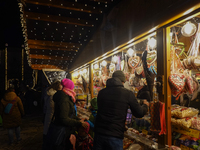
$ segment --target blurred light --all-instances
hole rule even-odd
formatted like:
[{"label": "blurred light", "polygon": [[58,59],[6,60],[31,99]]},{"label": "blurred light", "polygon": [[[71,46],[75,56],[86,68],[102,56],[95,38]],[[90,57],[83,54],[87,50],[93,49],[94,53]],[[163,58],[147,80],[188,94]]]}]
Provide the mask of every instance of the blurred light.
[{"label": "blurred light", "polygon": [[156,48],[156,46],[157,42],[155,38],[150,38],[148,42],[149,47],[152,49]]},{"label": "blurred light", "polygon": [[182,27],[181,31],[182,35],[186,37],[190,37],[190,36],[194,35],[195,31],[196,33],[196,28],[195,24],[191,23],[192,22],[188,22]]},{"label": "blurred light", "polygon": [[118,57],[116,55],[112,57],[112,61],[113,63],[117,63]]},{"label": "blurred light", "polygon": [[129,48],[127,52],[128,57],[132,57],[134,54],[134,50],[131,48]]},{"label": "blurred light", "polygon": [[95,64],[94,67],[95,71],[97,69],[99,69],[99,65],[97,64]]},{"label": "blurred light", "polygon": [[101,64],[101,65],[105,67],[107,64],[107,63],[104,59]]}]

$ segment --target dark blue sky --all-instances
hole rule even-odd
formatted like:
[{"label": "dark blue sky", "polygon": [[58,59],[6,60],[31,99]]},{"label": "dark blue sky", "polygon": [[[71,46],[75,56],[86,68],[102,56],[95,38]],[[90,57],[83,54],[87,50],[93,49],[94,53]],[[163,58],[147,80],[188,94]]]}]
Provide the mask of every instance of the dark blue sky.
[{"label": "dark blue sky", "polygon": [[22,43],[23,45],[23,41],[22,30],[20,20],[20,14],[18,5],[17,0],[4,0],[0,2],[1,18],[1,25],[0,44],[0,48],[4,48],[5,43],[8,43],[8,46],[11,47],[21,47]]}]

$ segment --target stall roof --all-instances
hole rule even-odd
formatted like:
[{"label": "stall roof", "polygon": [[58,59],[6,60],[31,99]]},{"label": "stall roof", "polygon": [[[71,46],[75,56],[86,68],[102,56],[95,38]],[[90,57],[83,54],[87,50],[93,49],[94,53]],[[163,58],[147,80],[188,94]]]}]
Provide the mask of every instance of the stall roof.
[{"label": "stall roof", "polygon": [[67,70],[69,66],[74,60],[77,56],[85,47],[101,23],[104,15],[108,14],[111,9],[122,0],[21,0],[24,6],[23,12],[26,20],[28,50],[27,51],[28,55],[29,63],[33,69],[41,69],[45,68],[56,69],[60,69]]},{"label": "stall roof", "polygon": [[200,3],[199,0],[187,1],[189,0],[176,0],[178,1],[170,0],[162,0],[164,1],[157,0],[147,1],[143,0],[137,1],[127,0],[121,2],[115,7],[109,15],[110,20],[112,24],[112,30],[105,30],[105,27],[109,27],[106,22],[102,23],[101,28],[97,30],[91,41],[87,45],[76,60],[73,63],[70,67],[70,72],[89,62],[91,62],[97,59],[97,57],[102,56],[108,52],[113,51],[119,47],[122,47],[129,43],[133,38],[139,35],[143,35],[141,37],[151,32],[156,30],[161,27],[164,27],[175,20],[184,17],[183,12],[189,14],[192,10],[188,11],[188,9],[196,5],[197,6],[195,9],[200,7]]}]

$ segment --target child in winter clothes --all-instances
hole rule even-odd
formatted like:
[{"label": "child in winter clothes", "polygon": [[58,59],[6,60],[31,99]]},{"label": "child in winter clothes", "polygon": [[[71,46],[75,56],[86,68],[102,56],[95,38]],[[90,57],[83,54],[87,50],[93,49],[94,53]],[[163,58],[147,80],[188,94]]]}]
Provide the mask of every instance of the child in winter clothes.
[{"label": "child in winter clothes", "polygon": [[90,124],[90,128],[89,133],[93,139],[94,137],[94,126],[96,118],[98,106],[97,105],[97,98],[96,97],[94,98],[90,101],[91,107],[90,105],[90,109],[92,114],[90,116],[88,121],[86,121]]},{"label": "child in winter clothes", "polygon": [[78,134],[76,138],[76,150],[92,150],[93,148],[93,138],[88,134],[90,127],[89,123],[87,121],[86,123],[88,124],[88,128],[86,128],[80,127],[78,130]]}]

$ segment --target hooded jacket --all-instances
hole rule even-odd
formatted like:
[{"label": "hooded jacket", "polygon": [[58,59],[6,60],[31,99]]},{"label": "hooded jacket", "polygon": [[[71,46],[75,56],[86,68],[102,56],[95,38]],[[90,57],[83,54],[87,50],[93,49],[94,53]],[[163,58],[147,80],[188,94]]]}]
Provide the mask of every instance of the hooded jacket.
[{"label": "hooded jacket", "polygon": [[78,120],[80,120],[77,116],[76,118],[74,104],[71,97],[70,96],[65,94],[63,91],[59,90],[54,94],[53,99],[55,106],[54,104],[55,110],[55,118],[54,123],[57,125],[66,126],[66,136],[70,136],[74,131],[73,128],[75,127],[79,127],[83,124]]},{"label": "hooded jacket", "polygon": [[[20,98],[17,96],[15,92],[8,92],[10,93],[6,93],[0,103],[0,115],[2,116],[3,122],[3,127],[6,128],[10,128],[17,127],[21,125],[21,116],[24,115],[24,110],[23,105]],[[16,100],[13,106],[12,112],[10,114],[6,114],[5,115],[4,110],[8,103],[10,103],[14,100]]]},{"label": "hooded jacket", "polygon": [[121,81],[117,78],[111,78],[107,80],[106,87],[99,92],[97,99],[98,106],[98,110],[95,123],[95,134],[98,133],[98,134],[110,136],[119,138],[123,139],[124,135],[125,128],[125,124],[127,113],[128,108],[130,107],[132,114],[136,117],[140,118],[144,116],[147,112],[148,108],[147,105],[140,106],[140,105],[137,101],[133,92],[125,88],[124,87]]},{"label": "hooded jacket", "polygon": [[48,90],[47,93],[48,97],[46,101],[46,103],[45,101],[47,108],[46,106],[46,111],[44,125],[44,129],[43,134],[45,134],[46,136],[49,126],[50,122],[51,122],[54,111],[54,105],[53,96],[57,91],[52,88]]}]

